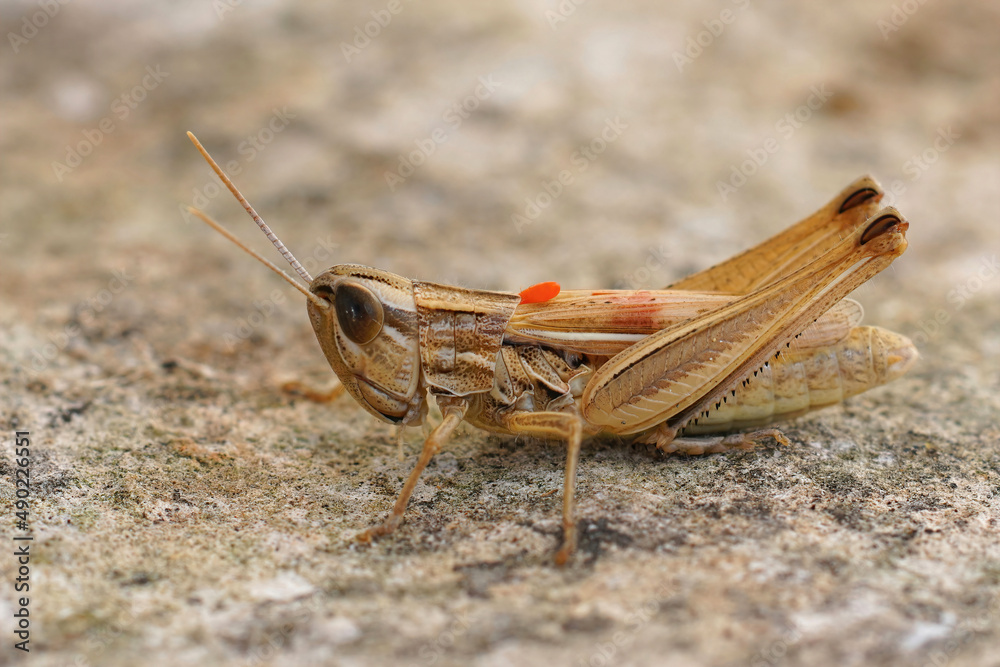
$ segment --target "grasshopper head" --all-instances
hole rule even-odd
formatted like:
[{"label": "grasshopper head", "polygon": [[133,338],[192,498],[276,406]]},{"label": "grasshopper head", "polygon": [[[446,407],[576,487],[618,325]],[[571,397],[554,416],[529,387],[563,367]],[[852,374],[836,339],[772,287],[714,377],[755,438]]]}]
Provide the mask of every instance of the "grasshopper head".
[{"label": "grasshopper head", "polygon": [[307,304],[310,320],[326,358],[349,393],[373,415],[391,423],[400,424],[419,424],[426,410],[426,401],[419,395],[420,375],[417,316],[411,281],[391,273],[358,265],[337,265],[317,276],[310,284],[309,291],[330,305],[327,309],[309,300]]},{"label": "grasshopper head", "polygon": [[218,176],[276,248],[308,285],[307,289],[239,240],[202,212],[189,207],[190,212],[282,277],[306,296],[309,316],[320,345],[331,366],[349,393],[373,415],[391,423],[406,425],[420,423],[428,407],[421,390],[421,381],[417,316],[413,283],[397,275],[358,265],[336,265],[314,279],[277,237],[191,132],[187,135]]}]

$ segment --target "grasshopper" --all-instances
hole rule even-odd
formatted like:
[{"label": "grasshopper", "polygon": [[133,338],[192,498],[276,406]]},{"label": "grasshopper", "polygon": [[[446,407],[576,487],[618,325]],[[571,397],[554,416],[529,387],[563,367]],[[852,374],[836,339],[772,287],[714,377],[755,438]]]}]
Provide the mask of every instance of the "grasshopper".
[{"label": "grasshopper", "polygon": [[[563,489],[562,541],[554,560],[565,565],[575,548],[574,489],[582,437],[602,433],[631,436],[667,452],[693,454],[752,448],[767,436],[788,445],[780,431],[759,427],[831,404],[902,376],[917,360],[916,348],[906,337],[875,327],[860,327],[861,305],[845,297],[905,252],[907,223],[893,207],[881,208],[882,188],[867,175],[855,181],[817,212],[738,256],[658,290],[562,290],[554,283],[542,283],[519,294],[465,288],[414,280],[360,264],[335,265],[313,279],[285,247],[192,134],[187,134],[209,164],[308,287],[304,287],[198,210],[190,211],[277,273],[305,295],[308,315],[322,350],[345,391],[377,419],[402,427],[422,424],[433,396],[443,416],[424,442],[416,464],[386,520],[359,535],[362,542],[390,533],[398,526],[421,473],[463,420],[488,431],[565,441],[567,452]],[[751,428],[756,431],[719,434]]]}]

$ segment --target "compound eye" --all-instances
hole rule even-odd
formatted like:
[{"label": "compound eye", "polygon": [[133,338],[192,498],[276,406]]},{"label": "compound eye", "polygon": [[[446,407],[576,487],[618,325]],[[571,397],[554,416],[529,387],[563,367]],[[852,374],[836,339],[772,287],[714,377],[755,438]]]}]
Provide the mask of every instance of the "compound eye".
[{"label": "compound eye", "polygon": [[337,318],[341,329],[348,338],[356,344],[363,345],[373,340],[379,333],[383,325],[383,310],[381,304],[371,290],[357,283],[351,282],[342,282],[335,288],[334,301]]}]

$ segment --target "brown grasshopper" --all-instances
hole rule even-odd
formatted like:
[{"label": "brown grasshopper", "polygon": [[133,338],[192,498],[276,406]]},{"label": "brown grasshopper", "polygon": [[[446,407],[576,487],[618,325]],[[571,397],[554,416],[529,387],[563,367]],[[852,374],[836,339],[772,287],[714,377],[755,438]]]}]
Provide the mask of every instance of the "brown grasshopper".
[{"label": "brown grasshopper", "polygon": [[191,133],[187,135],[262,230],[308,285],[307,289],[239,241],[200,211],[191,212],[282,276],[306,296],[308,314],[322,350],[345,390],[373,416],[401,427],[422,424],[432,395],[444,417],[424,441],[421,454],[387,519],[358,536],[363,542],[396,529],[422,472],[463,420],[489,431],[565,441],[568,447],[563,496],[563,537],[555,562],[565,564],[575,547],[574,486],[582,437],[603,432],[640,438],[665,452],[696,454],[752,447],[767,435],[788,444],[775,428],[706,439],[706,435],[757,427],[834,403],[902,376],[917,359],[916,347],[903,336],[876,327],[859,327],[861,307],[845,296],[889,265],[906,247],[907,223],[894,208],[879,208],[883,190],[871,177],[859,178],[819,211],[750,250],[660,290],[560,291],[554,283],[537,286],[519,294],[462,288],[409,279],[382,270],[351,264],[334,266],[313,279],[282,244]]}]

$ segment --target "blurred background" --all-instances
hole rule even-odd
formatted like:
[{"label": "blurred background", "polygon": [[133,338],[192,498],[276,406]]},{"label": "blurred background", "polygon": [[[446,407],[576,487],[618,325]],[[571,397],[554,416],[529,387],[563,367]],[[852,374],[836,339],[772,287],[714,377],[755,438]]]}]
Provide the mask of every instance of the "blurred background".
[{"label": "blurred background", "polygon": [[[582,3],[501,3],[479,8],[438,2],[351,5],[221,0],[214,3],[3,3],[8,45],[3,62],[4,298],[25,325],[50,318],[56,326],[67,305],[89,298],[120,267],[136,278],[109,309],[135,307],[137,325],[160,337],[146,317],[182,302],[208,320],[176,330],[182,344],[212,333],[254,298],[267,295],[276,280],[181,213],[184,205],[199,205],[263,248],[236,203],[218,184],[183,135],[192,129],[223,164],[232,163],[235,180],[288,245],[320,269],[337,262],[362,262],[412,277],[512,290],[547,279],[571,287],[655,287],[745,247],[814,210],[855,177],[868,172],[899,194],[892,198],[912,223],[910,252],[883,281],[900,290],[925,285],[923,304],[897,300],[903,329],[916,332],[935,307],[953,308],[946,295],[954,283],[973,278],[997,239],[986,213],[996,211],[1000,176],[995,147],[1000,116],[995,9],[987,2],[944,7],[868,2],[794,11],[767,3],[625,4],[612,12]],[[986,281],[976,297],[997,292],[997,281]]]},{"label": "blurred background", "polygon": [[[297,438],[302,452],[323,451],[330,484],[356,489],[360,481],[342,476],[389,466],[388,499],[410,464],[396,464],[391,432],[346,400],[321,408],[293,402],[276,389],[286,379],[329,385],[331,378],[295,292],[185,212],[186,205],[202,207],[253,246],[278,259],[183,134],[193,130],[281,238],[314,274],[339,262],[368,264],[414,278],[511,291],[551,279],[569,288],[656,288],[740,251],[819,208],[857,176],[872,173],[911,224],[907,254],[858,293],[871,322],[913,337],[924,361],[881,414],[921,436],[995,445],[1000,344],[1000,224],[1000,4],[984,0],[956,3],[905,1],[794,4],[763,0],[598,3],[579,0],[464,3],[440,0],[321,3],[303,0],[3,1],[0,11],[0,370],[3,376],[0,422],[32,430],[45,453],[36,473],[53,488],[35,530],[49,532],[48,611],[39,611],[39,643],[50,655],[117,664],[171,638],[187,661],[251,660],[270,634],[255,629],[261,602],[294,600],[307,571],[256,597],[240,619],[198,623],[231,639],[215,644],[181,619],[186,597],[222,583],[177,584],[154,554],[174,548],[180,563],[216,528],[187,526],[171,537],[135,527],[176,520],[180,489],[195,472],[147,450],[158,443],[202,465],[214,455],[252,461],[268,438]],[[544,622],[506,609],[507,635],[464,634],[455,651],[436,640],[462,616],[416,599],[399,618],[370,606],[353,616],[346,607],[298,638],[296,658],[420,654],[421,665],[480,656],[481,664],[507,664],[504,651],[529,662],[583,652],[625,618],[629,593],[620,594],[610,625],[556,616],[555,629],[511,650],[509,639]],[[693,665],[752,659],[756,634],[780,639],[786,630],[742,625],[735,614],[724,640],[677,647]],[[906,628],[857,644],[868,665],[927,649],[953,628],[936,615],[908,645]],[[380,605],[394,604],[384,590],[403,557],[389,550],[376,559],[346,551]],[[89,600],[126,600],[141,622],[96,648],[82,648],[119,610],[85,612]],[[522,601],[547,587],[569,586],[577,603],[588,597],[539,558]],[[497,446],[471,430],[457,452]],[[686,616],[690,637],[709,638],[713,628]],[[244,566],[217,554],[219,571],[236,578]],[[344,536],[366,524],[361,512],[343,523]],[[543,446],[532,453],[558,466],[561,454]],[[997,480],[996,462],[980,465],[983,483]],[[106,552],[129,529],[146,536]],[[163,464],[163,468],[128,467],[135,456]],[[632,591],[645,591],[648,582],[621,574]],[[556,523],[558,494],[540,515]],[[658,655],[655,641],[628,659]],[[399,584],[402,597],[432,595]],[[95,566],[73,584],[82,561]],[[319,475],[307,466],[289,477]],[[309,531],[334,520],[322,514]]]}]

